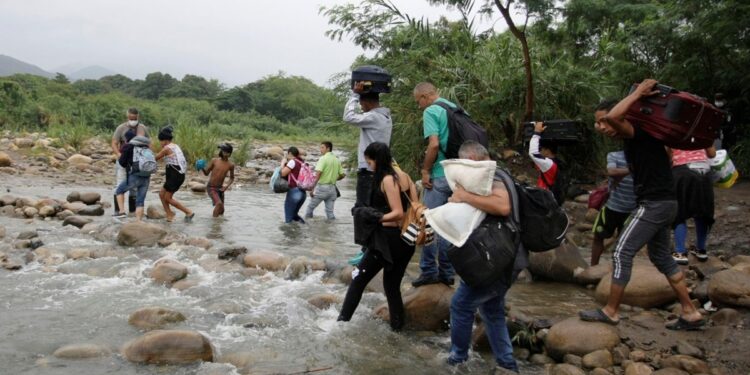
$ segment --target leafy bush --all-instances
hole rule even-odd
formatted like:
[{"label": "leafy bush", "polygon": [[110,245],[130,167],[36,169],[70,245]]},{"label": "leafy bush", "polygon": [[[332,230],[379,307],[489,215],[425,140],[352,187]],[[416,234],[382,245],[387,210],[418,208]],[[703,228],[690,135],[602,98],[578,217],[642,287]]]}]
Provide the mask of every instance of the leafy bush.
[{"label": "leafy bush", "polygon": [[68,145],[72,147],[76,150],[80,150],[84,142],[95,135],[95,133],[92,128],[81,122],[73,124],[54,124],[49,127],[47,132],[49,136],[57,139],[56,146],[61,147]]}]

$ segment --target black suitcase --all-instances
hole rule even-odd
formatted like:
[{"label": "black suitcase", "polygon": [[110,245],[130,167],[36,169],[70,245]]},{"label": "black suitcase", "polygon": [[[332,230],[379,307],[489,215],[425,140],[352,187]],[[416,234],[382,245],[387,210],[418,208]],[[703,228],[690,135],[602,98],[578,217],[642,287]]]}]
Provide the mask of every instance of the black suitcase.
[{"label": "black suitcase", "polygon": [[351,82],[351,87],[353,90],[355,82],[364,82],[365,89],[365,93],[391,93],[391,85],[392,77],[386,70],[378,66],[370,65],[362,66],[357,68],[352,71]]},{"label": "black suitcase", "polygon": [[[581,141],[584,137],[583,124],[581,121],[575,120],[548,120],[543,122],[546,127],[545,131],[541,134],[541,139],[547,141],[551,141],[559,143],[573,143]],[[527,122],[523,124],[524,128],[524,141],[528,142],[533,135],[534,129],[534,122]]]}]

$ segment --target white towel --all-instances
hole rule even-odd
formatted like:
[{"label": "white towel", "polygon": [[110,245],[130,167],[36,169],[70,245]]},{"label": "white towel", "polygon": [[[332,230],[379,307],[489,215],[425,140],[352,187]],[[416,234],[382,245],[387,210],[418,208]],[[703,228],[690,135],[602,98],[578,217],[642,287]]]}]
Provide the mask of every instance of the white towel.
[{"label": "white towel", "polygon": [[491,160],[485,161],[476,161],[464,159],[449,159],[441,162],[445,172],[446,179],[451,189],[455,190],[456,183],[460,185],[467,191],[478,195],[487,196],[491,194],[493,181],[496,168],[496,162]]},{"label": "white towel", "polygon": [[455,246],[460,247],[464,244],[471,234],[479,225],[486,216],[486,213],[466,203],[447,203],[437,208],[425,210],[425,217],[427,221],[438,234]]}]

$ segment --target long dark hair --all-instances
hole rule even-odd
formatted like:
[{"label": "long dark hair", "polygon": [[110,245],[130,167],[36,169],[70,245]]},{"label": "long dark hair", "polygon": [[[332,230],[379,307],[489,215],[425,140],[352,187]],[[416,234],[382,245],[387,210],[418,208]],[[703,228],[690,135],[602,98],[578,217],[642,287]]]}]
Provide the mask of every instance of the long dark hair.
[{"label": "long dark hair", "polygon": [[392,156],[389,147],[385,143],[379,142],[374,142],[367,147],[364,152],[364,155],[375,162],[374,181],[378,187],[386,175],[390,175],[394,177],[394,179],[398,180],[398,176],[392,164]]}]

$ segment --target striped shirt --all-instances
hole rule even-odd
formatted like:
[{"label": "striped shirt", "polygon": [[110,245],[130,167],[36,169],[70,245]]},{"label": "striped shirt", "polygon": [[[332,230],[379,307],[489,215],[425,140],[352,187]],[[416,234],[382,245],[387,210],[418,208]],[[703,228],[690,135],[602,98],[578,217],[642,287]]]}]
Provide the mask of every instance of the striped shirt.
[{"label": "striped shirt", "polygon": [[[619,183],[615,185],[616,181],[612,178],[609,179],[610,196],[605,206],[614,211],[625,213],[631,212],[637,207],[636,198],[633,185],[633,179],[632,174],[628,174]],[[628,165],[624,151],[616,151],[607,154],[607,168],[627,169]]]}]

